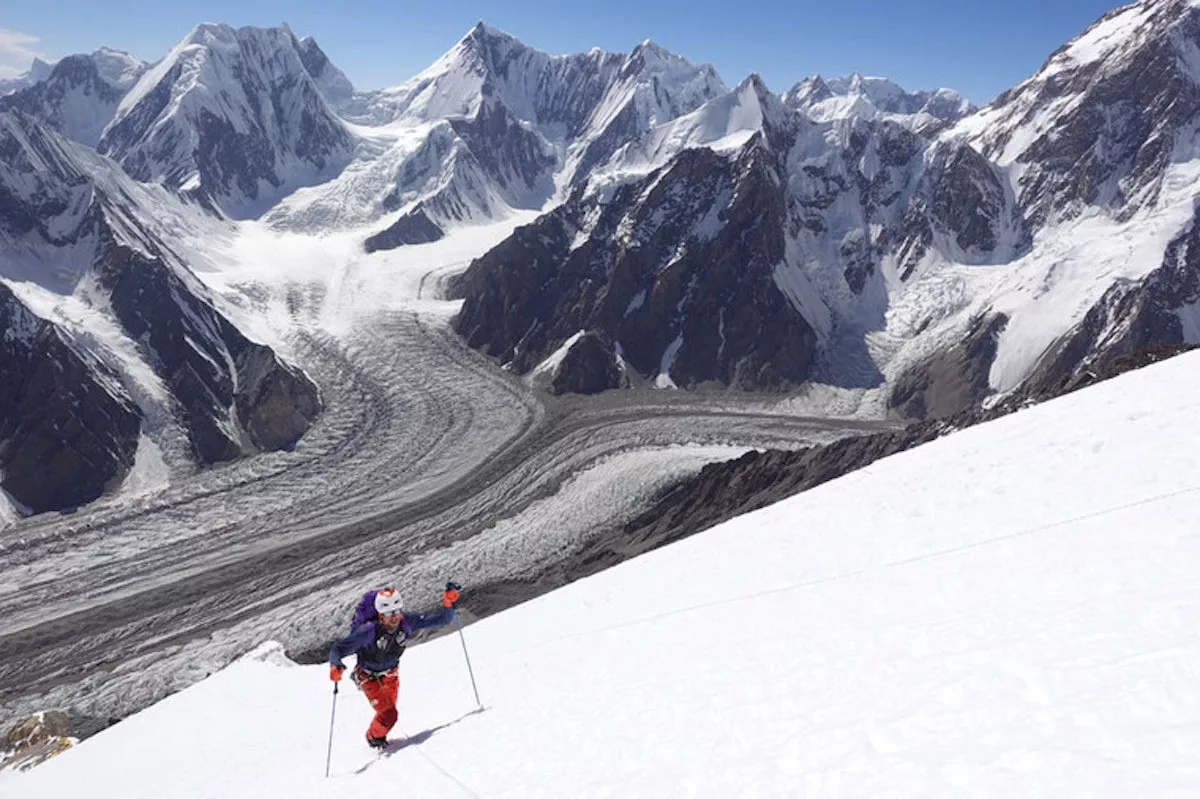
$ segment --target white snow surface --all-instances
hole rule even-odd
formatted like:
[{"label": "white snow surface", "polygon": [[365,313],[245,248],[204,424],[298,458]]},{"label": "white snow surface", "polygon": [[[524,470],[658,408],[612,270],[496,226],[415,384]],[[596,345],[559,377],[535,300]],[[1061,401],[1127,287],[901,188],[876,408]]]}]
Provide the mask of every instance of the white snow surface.
[{"label": "white snow surface", "polygon": [[[1195,525],[1200,479],[1200,353],[1182,356],[877,462],[869,467],[467,626],[462,642],[455,633],[410,649],[401,664],[400,722],[393,734],[410,742],[380,758],[361,741],[372,711],[345,681],[332,718],[327,667],[293,664],[269,641],[224,670],[97,735],[28,773],[0,773],[0,792],[7,797],[323,797],[402,790],[405,796],[1188,796],[1200,793],[1200,636],[1200,542]],[[464,657],[465,643],[484,709],[477,709]],[[323,777],[330,742],[330,777]]]},{"label": "white snow surface", "polygon": [[150,65],[126,52],[105,47],[101,47],[91,54],[100,75],[104,80],[122,90],[129,90]]},{"label": "white snow surface", "polygon": [[767,123],[778,122],[783,110],[777,98],[769,94],[756,76],[752,76],[733,89],[707,102],[692,112],[655,126],[637,140],[626,145],[616,152],[610,160],[589,177],[588,191],[605,200],[620,186],[640,179],[668,163],[683,151],[703,146],[721,154],[734,155]]},{"label": "white snow surface", "polygon": [[800,82],[782,95],[784,105],[800,110],[813,121],[824,122],[851,118],[889,120],[913,129],[919,129],[951,114],[962,116],[975,110],[970,102],[953,90],[941,88],[928,92],[910,93],[888,78],[852,73],[848,76],[827,78],[817,75]]}]

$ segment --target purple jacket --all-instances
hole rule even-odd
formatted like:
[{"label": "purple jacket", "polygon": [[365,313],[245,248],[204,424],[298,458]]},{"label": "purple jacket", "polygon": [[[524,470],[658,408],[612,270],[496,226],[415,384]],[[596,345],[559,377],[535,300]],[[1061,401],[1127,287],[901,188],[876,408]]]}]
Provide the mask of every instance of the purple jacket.
[{"label": "purple jacket", "polygon": [[351,654],[358,654],[358,667],[370,673],[382,673],[396,667],[411,635],[420,630],[448,625],[455,617],[455,609],[444,608],[437,614],[421,614],[404,612],[400,626],[391,634],[377,621],[368,621],[358,626],[346,637],[334,643],[330,650],[329,663],[334,666],[344,667],[343,658]]}]

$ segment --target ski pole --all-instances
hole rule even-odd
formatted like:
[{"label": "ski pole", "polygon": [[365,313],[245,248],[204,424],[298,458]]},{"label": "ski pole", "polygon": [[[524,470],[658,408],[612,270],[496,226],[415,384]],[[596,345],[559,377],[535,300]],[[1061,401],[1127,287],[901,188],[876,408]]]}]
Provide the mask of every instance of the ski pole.
[{"label": "ski pole", "polygon": [[478,707],[482,710],[482,704],[480,700],[476,684],[468,654],[460,618],[458,613],[455,611],[455,618],[458,628],[466,662],[470,676],[475,697]]},{"label": "ski pole", "polygon": [[336,707],[338,692],[338,683],[335,682],[333,688],[333,696],[331,713],[331,717],[328,746],[327,751],[327,759],[325,777],[329,778],[332,744],[334,727],[334,719],[336,711]]}]

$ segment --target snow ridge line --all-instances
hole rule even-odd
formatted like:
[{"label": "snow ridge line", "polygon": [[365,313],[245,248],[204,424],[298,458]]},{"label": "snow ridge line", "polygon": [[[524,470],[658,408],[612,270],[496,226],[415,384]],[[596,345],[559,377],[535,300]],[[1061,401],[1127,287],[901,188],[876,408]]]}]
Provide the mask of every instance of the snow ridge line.
[{"label": "snow ridge line", "polygon": [[[415,751],[440,773],[455,784],[468,795],[477,799],[482,799],[482,795],[478,793],[462,782],[441,766],[424,752],[419,745],[414,747]],[[407,740],[411,736],[401,727],[396,727]]]},{"label": "snow ridge line", "polygon": [[[1133,501],[1069,518],[1047,523],[963,545],[919,555],[901,560],[883,563],[846,573],[781,586],[743,595],[724,598],[659,613],[604,627],[589,629],[562,635],[518,651],[527,651],[571,639],[618,630],[693,612],[821,585],[861,576],[869,573],[952,555],[1029,535],[1046,530],[1116,513],[1125,510],[1200,491],[1200,484]],[[497,652],[494,656],[503,656],[519,650]]]}]

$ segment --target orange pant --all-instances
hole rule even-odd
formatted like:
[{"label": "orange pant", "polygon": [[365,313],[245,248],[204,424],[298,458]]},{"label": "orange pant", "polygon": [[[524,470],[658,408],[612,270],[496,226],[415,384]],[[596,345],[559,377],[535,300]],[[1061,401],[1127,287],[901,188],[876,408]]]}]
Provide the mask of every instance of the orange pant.
[{"label": "orange pant", "polygon": [[367,732],[368,737],[384,738],[399,718],[396,704],[398,696],[398,669],[393,669],[378,678],[370,678],[362,672],[358,673],[360,689],[369,701],[376,714]]}]

